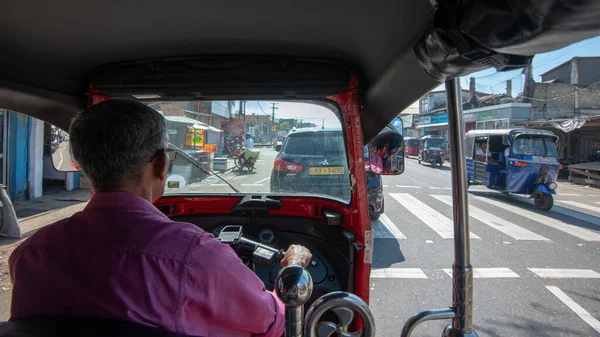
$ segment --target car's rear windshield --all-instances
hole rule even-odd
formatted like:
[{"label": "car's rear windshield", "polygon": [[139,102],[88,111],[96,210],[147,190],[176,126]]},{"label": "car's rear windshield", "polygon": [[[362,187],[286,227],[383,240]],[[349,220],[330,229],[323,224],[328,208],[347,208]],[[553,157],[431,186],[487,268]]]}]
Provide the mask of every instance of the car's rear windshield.
[{"label": "car's rear windshield", "polygon": [[288,155],[317,156],[345,156],[345,151],[344,140],[341,131],[337,132],[321,131],[316,131],[314,132],[303,132],[295,134],[291,134],[288,138],[284,146],[283,152]]}]

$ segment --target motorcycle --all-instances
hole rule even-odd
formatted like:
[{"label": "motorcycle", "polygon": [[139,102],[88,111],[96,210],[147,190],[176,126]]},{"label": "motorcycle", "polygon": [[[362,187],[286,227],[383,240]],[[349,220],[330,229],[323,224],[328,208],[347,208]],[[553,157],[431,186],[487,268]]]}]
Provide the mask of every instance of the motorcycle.
[{"label": "motorcycle", "polygon": [[235,159],[241,154],[242,150],[241,146],[240,146],[233,141],[232,141],[225,144],[223,152],[224,156],[225,155],[229,158]]},{"label": "motorcycle", "polygon": [[236,157],[235,164],[239,171],[243,171],[244,168],[248,169],[250,172],[254,170],[256,162],[260,154],[260,151],[246,148],[242,149],[240,154]]}]

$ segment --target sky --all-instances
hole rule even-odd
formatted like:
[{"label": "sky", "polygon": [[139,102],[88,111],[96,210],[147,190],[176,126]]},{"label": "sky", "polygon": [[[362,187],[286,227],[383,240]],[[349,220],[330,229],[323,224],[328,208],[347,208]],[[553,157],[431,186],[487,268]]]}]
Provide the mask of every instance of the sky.
[{"label": "sky", "polygon": [[[533,59],[533,75],[536,82],[541,82],[541,74],[575,57],[584,56],[600,56],[600,35],[592,38],[578,42],[554,51],[535,55]],[[521,73],[522,69],[505,72],[498,72],[493,68],[480,71],[461,78],[461,88],[469,90],[469,77],[476,77],[476,90],[485,93],[497,94],[506,92],[506,81],[512,78],[512,97],[516,96],[523,91],[524,77]],[[444,90],[443,84],[434,90]],[[414,102],[411,106],[418,107],[418,102]]]},{"label": "sky", "polygon": [[[600,56],[600,35],[592,38],[578,42],[554,51],[535,55],[533,59],[533,70],[534,80],[538,82],[542,80],[539,75],[577,56]],[[461,78],[461,87],[469,90],[469,77],[476,77],[476,90],[480,92],[495,94],[506,92],[506,80],[512,79],[512,97],[516,96],[523,91],[524,77],[521,69],[505,72],[498,72],[491,68]],[[337,117],[327,108],[317,105],[301,103],[280,102],[275,114],[277,118],[295,118],[320,125],[324,122],[326,127],[341,127]],[[247,102],[247,113],[266,114],[271,115],[270,102]],[[434,90],[444,90],[443,84]],[[413,103],[411,107],[418,107],[418,101]]]}]

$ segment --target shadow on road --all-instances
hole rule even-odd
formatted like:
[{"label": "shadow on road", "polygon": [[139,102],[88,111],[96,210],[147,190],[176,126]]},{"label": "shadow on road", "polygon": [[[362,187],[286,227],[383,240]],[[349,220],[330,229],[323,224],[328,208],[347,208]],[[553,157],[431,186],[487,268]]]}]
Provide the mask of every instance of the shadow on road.
[{"label": "shadow on road", "polygon": [[390,267],[394,264],[404,262],[405,258],[400,248],[399,241],[395,239],[377,239],[374,247],[372,268],[385,268]]}]

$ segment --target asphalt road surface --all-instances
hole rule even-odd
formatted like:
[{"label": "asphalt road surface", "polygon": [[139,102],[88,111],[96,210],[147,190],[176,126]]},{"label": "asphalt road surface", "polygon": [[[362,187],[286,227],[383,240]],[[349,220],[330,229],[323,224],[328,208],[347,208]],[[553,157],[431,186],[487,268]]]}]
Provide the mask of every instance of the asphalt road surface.
[{"label": "asphalt road surface", "polygon": [[[548,212],[535,210],[531,200],[515,195],[506,196],[479,186],[472,186],[469,191],[472,263],[474,267],[474,326],[479,336],[600,336],[600,190],[562,183],[559,187],[554,208]],[[412,315],[423,310],[449,307],[452,302],[451,266],[453,262],[452,219],[450,170],[448,166],[435,168],[419,164],[413,159],[408,159],[404,175],[384,177],[385,203],[385,214],[373,224],[376,234],[370,304],[375,316],[378,336],[398,336],[404,323]],[[438,321],[423,324],[413,332],[413,336],[439,336],[449,321]]]}]

